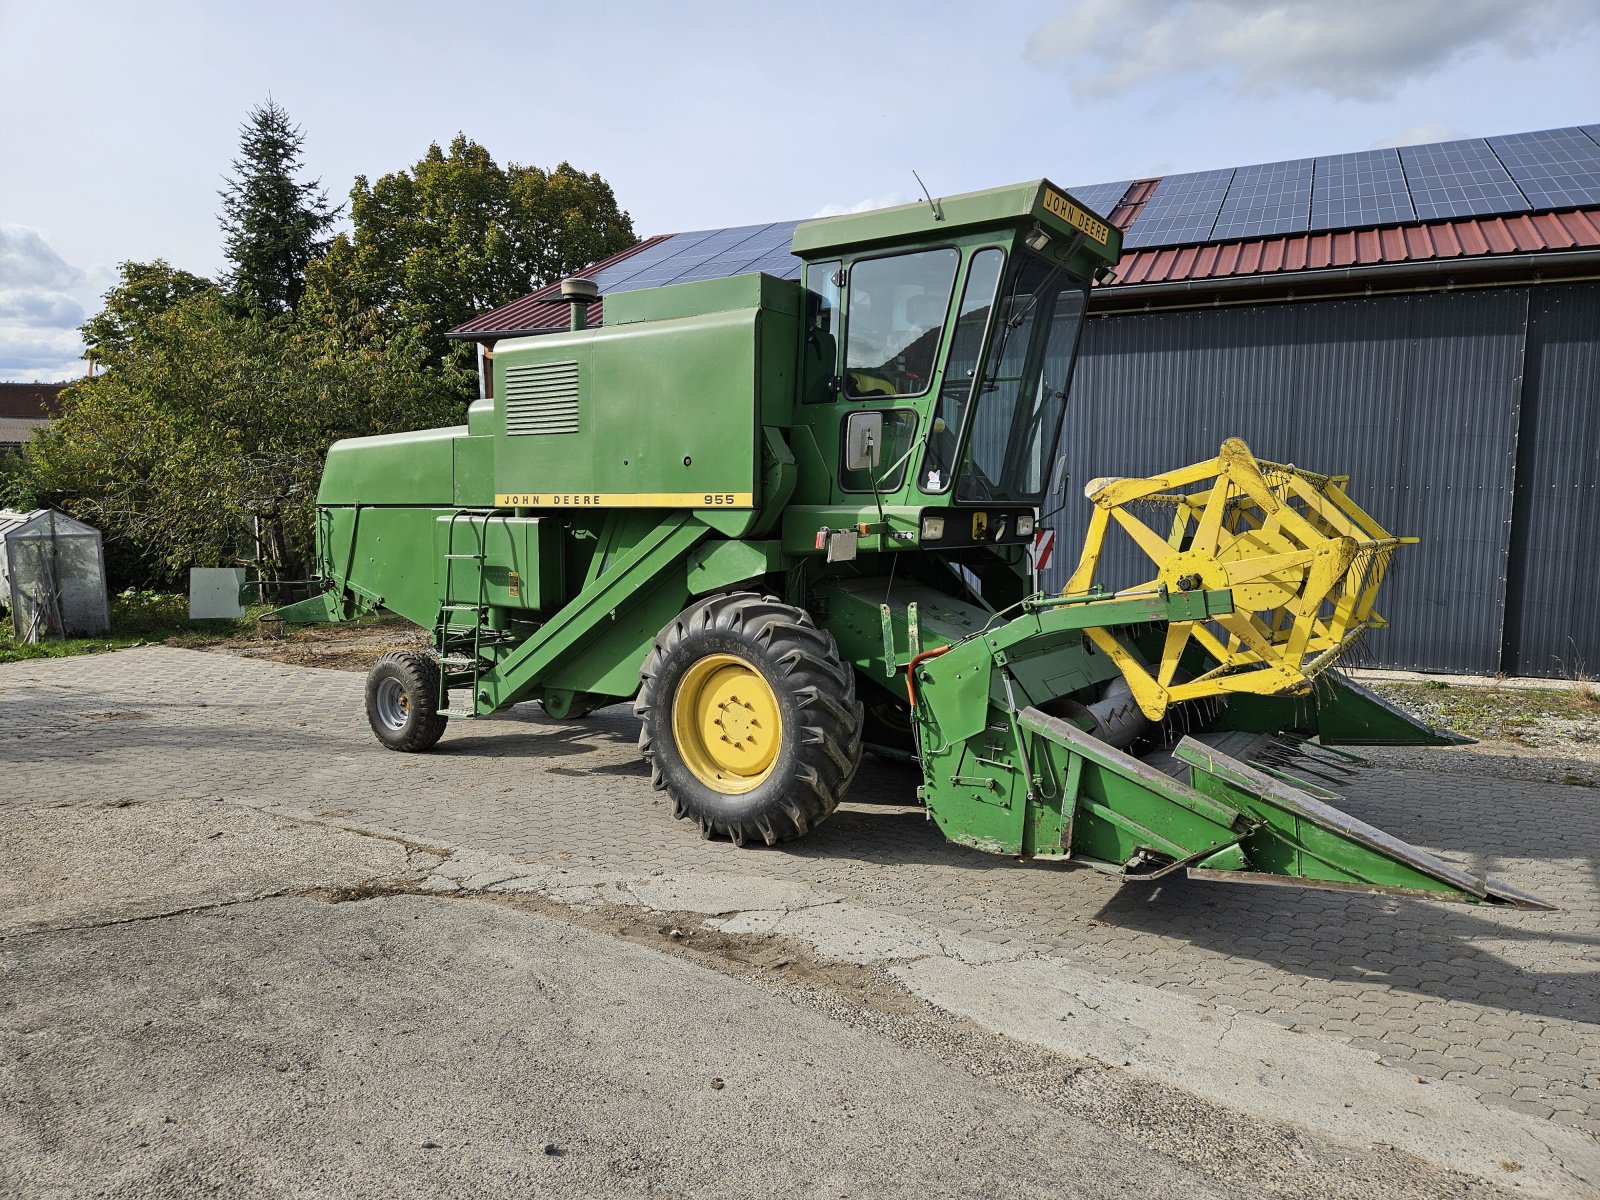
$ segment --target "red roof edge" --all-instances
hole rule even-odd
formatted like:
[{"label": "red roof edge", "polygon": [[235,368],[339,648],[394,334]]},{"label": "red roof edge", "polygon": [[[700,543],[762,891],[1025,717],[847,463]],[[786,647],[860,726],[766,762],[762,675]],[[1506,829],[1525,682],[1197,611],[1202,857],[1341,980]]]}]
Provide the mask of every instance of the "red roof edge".
[{"label": "red roof edge", "polygon": [[[482,314],[450,330],[447,337],[471,337],[475,335],[503,336],[512,333],[562,327],[568,322],[568,304],[559,298],[560,279],[526,295]],[[674,235],[664,234],[646,239],[605,259],[590,265],[576,274],[587,274],[603,270],[626,260]],[[604,300],[590,304],[588,314],[590,324],[601,324]]]},{"label": "red roof edge", "polygon": [[1297,272],[1390,264],[1415,264],[1448,259],[1490,259],[1503,256],[1600,248],[1600,206],[1563,212],[1473,217],[1421,222],[1400,226],[1283,235],[1223,244],[1209,243],[1204,247],[1153,247],[1130,251],[1119,262],[1115,280],[1096,289],[1111,294],[1121,289],[1246,276],[1291,275]]}]

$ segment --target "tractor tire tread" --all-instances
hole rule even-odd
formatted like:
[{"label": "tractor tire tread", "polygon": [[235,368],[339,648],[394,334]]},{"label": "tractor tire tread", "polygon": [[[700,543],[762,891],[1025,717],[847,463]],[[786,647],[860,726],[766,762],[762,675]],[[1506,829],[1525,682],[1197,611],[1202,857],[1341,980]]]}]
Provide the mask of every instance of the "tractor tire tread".
[{"label": "tractor tire tread", "polygon": [[[742,592],[709,597],[690,606],[657,635],[643,668],[635,712],[641,719],[639,749],[650,765],[652,786],[673,795],[673,816],[694,821],[705,838],[726,837],[739,847],[756,839],[769,846],[798,837],[816,827],[836,809],[854,778],[861,754],[862,710],[856,696],[854,673],[841,659],[832,635],[817,628],[808,614],[771,596]],[[684,645],[708,637],[744,641],[777,679],[774,691],[787,697],[798,720],[788,740],[795,756],[788,770],[775,773],[750,793],[755,802],[719,806],[718,794],[698,785],[673,750],[663,754],[663,743],[671,741],[671,696],[663,694],[662,680]]]},{"label": "tractor tire tread", "polygon": [[[422,651],[402,650],[385,653],[369,672],[365,690],[369,723],[379,741],[388,749],[410,753],[424,752],[430,749],[441,739],[449,720],[438,712],[440,665],[433,656]],[[397,732],[382,724],[375,710],[377,689],[382,679],[390,675],[398,676],[411,699],[413,719],[408,721],[404,729]]]}]

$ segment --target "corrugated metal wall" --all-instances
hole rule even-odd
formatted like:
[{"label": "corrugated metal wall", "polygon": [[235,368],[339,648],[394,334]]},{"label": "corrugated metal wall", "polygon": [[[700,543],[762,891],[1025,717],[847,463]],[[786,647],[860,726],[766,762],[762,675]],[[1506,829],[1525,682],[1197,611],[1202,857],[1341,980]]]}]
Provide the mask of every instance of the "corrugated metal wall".
[{"label": "corrugated metal wall", "polygon": [[[1422,545],[1399,550],[1380,608],[1395,627],[1370,636],[1363,652],[1369,664],[1465,673],[1559,674],[1579,660],[1600,669],[1600,617],[1587,594],[1600,579],[1595,480],[1600,444],[1596,375],[1600,367],[1600,285],[1583,284],[1292,303],[1093,318],[1086,329],[1062,442],[1071,481],[1059,518],[1059,553],[1045,580],[1059,587],[1072,567],[1088,509],[1081,486],[1095,476],[1143,475],[1210,457],[1226,436],[1242,436],[1260,457],[1351,475],[1350,494],[1394,532],[1422,536]],[[1148,562],[1120,538],[1106,580],[1120,587],[1149,577]]]},{"label": "corrugated metal wall", "polygon": [[1518,475],[1509,576],[1505,670],[1513,674],[1574,677],[1600,674],[1600,455],[1600,285],[1570,285],[1533,289],[1530,308],[1530,332],[1522,401]]}]

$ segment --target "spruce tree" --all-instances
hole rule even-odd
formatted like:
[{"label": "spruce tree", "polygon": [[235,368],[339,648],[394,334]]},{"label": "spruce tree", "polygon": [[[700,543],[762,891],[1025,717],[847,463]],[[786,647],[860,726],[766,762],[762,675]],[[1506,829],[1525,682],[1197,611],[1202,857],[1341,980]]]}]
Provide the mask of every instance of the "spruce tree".
[{"label": "spruce tree", "polygon": [[326,232],[338,216],[319,181],[299,181],[304,136],[285,110],[271,100],[252,109],[241,131],[240,153],[221,193],[225,254],[232,267],[227,280],[234,293],[247,303],[273,313],[294,309],[303,295],[305,267],[327,247]]}]

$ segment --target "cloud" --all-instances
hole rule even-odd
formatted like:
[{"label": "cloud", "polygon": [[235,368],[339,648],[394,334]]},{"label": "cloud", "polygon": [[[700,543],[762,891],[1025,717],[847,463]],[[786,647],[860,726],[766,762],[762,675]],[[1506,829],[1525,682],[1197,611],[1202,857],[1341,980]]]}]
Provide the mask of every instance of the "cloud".
[{"label": "cloud", "polygon": [[1440,121],[1433,121],[1410,127],[1373,144],[1369,149],[1381,149],[1457,140],[1465,138],[1466,134],[1455,127]]},{"label": "cloud", "polygon": [[37,230],[23,225],[0,225],[0,379],[29,381],[67,379],[81,374],[83,345],[77,328],[85,319],[85,309],[71,291],[87,285],[92,277],[63,259]]},{"label": "cloud", "polygon": [[1600,28],[1600,9],[1589,0],[1532,0],[1516,5],[1497,0],[1347,0],[1337,4],[1314,0],[1070,0],[1062,16],[1032,34],[1025,55],[1037,65],[1067,70],[1074,92],[1082,99],[1109,98],[1154,81],[1206,75],[1241,93],[1318,90],[1337,99],[1371,100],[1391,96],[1401,85],[1427,77],[1475,51],[1492,47],[1515,57],[1527,57],[1582,30]]},{"label": "cloud", "polygon": [[84,280],[83,272],[67,263],[45,240],[38,230],[27,226],[12,224],[0,224],[0,287],[13,288],[30,285],[55,290],[69,289]]},{"label": "cloud", "polygon": [[898,191],[883,196],[864,199],[849,205],[827,204],[812,214],[811,219],[858,213],[908,203],[907,199]]},{"label": "cloud", "polygon": [[0,324],[14,324],[63,328],[75,328],[83,323],[86,314],[84,308],[77,300],[63,292],[34,289],[12,289],[0,288]]}]

